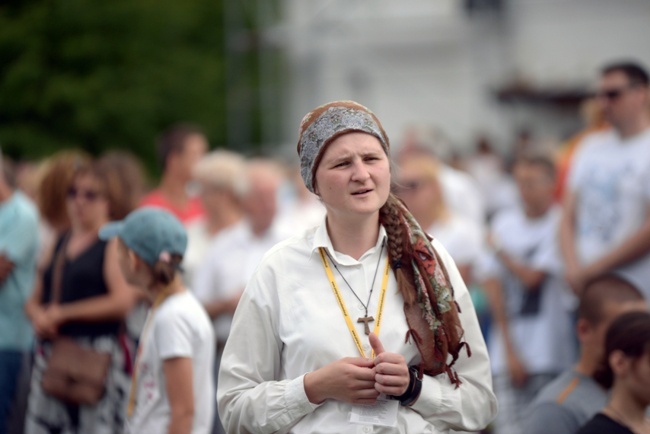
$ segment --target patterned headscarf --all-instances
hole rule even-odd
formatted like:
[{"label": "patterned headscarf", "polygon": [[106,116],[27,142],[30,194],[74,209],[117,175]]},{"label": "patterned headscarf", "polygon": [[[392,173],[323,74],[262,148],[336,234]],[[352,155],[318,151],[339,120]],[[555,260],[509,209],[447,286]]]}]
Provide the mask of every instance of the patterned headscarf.
[{"label": "patterned headscarf", "polygon": [[[395,274],[399,289],[404,299],[404,311],[409,328],[406,339],[413,339],[421,355],[420,374],[424,373],[433,376],[445,372],[457,387],[461,382],[457,374],[452,368],[463,346],[471,353],[468,344],[462,341],[463,331],[458,314],[459,310],[447,272],[429,238],[402,202],[390,193],[387,203],[380,210],[380,221],[388,233],[388,250],[392,268]],[[353,101],[335,101],[321,106],[308,113],[301,122],[298,149],[301,162],[301,175],[308,189],[314,193],[314,175],[326,146],[339,136],[351,132],[364,132],[377,138],[385,152],[389,156],[389,141],[377,117],[365,107]]]},{"label": "patterned headscarf", "polygon": [[362,132],[373,135],[379,140],[386,154],[389,155],[389,144],[388,139],[379,121],[373,113],[365,107],[353,101],[336,101],[321,106],[308,113],[303,119],[300,126],[298,148],[301,167],[301,175],[306,186],[310,191],[314,193],[314,179],[315,171],[319,163],[326,145],[343,134],[351,132]]}]

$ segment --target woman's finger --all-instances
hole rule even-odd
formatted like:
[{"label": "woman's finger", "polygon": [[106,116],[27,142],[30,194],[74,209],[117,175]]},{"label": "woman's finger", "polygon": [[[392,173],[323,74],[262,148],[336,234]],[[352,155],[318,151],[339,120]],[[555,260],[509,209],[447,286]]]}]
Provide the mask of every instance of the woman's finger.
[{"label": "woman's finger", "polygon": [[375,378],[376,383],[378,383],[384,386],[388,386],[403,387],[407,386],[409,383],[409,377],[397,376],[389,375],[377,374]]},{"label": "woman's finger", "polygon": [[382,363],[375,366],[375,371],[377,374],[392,375],[403,375],[408,376],[408,366],[404,363],[397,364],[395,363]]}]

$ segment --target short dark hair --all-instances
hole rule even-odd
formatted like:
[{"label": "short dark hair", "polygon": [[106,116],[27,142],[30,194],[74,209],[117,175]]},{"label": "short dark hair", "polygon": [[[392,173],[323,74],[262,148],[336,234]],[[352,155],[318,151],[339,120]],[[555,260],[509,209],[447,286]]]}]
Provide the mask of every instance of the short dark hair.
[{"label": "short dark hair", "polygon": [[166,169],[167,161],[170,155],[182,152],[186,141],[189,137],[194,135],[205,136],[204,131],[196,125],[188,123],[179,123],[170,127],[161,134],[157,142],[157,148],[159,163],[163,170]]},{"label": "short dark hair", "polygon": [[601,70],[601,77],[612,73],[619,72],[623,73],[628,79],[631,85],[640,85],[646,87],[649,85],[649,77],[647,71],[642,66],[637,63],[629,61],[622,62],[616,62],[605,65]]},{"label": "short dark hair", "polygon": [[578,312],[578,318],[584,319],[593,325],[600,324],[603,320],[604,305],[609,302],[620,303],[639,301],[643,301],[644,297],[637,287],[636,287],[627,280],[615,274],[606,274],[589,282],[584,289],[580,297]]},{"label": "short dark hair", "polygon": [[610,326],[607,331],[605,339],[605,351],[599,367],[594,374],[594,378],[604,387],[608,389],[613,385],[614,379],[614,374],[609,361],[610,355],[615,351],[622,351],[626,356],[634,359],[638,359],[650,351],[650,313],[641,311],[636,311],[623,314],[616,319]]},{"label": "short dark hair", "polygon": [[514,163],[514,166],[521,164],[539,167],[543,169],[551,178],[555,178],[557,171],[556,167],[555,162],[551,156],[546,153],[541,152],[537,151],[532,151],[523,153],[517,157]]}]

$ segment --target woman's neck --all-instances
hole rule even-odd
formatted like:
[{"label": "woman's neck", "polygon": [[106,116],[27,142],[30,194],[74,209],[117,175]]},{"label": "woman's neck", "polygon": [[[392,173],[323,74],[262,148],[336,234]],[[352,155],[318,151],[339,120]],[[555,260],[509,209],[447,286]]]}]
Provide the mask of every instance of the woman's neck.
[{"label": "woman's neck", "polygon": [[179,293],[185,290],[185,288],[180,277],[178,273],[177,273],[174,279],[168,285],[158,284],[158,283],[153,285],[148,289],[152,297],[152,302],[157,303],[161,302],[168,296],[174,294]]},{"label": "woman's neck", "polygon": [[189,200],[186,188],[186,184],[175,179],[170,175],[163,175],[159,188],[164,197],[175,207],[182,209],[186,207]]},{"label": "woman's neck", "polygon": [[611,392],[610,400],[604,410],[607,415],[621,423],[636,433],[646,433],[650,427],[646,414],[646,403],[638,400],[620,386],[615,384]]},{"label": "woman's neck", "polygon": [[71,224],[71,235],[75,237],[96,236],[102,226],[108,222],[103,220],[95,224],[86,224],[88,225],[81,224]]},{"label": "woman's neck", "polygon": [[336,251],[358,259],[368,250],[376,244],[379,231],[379,218],[378,213],[374,213],[366,218],[353,221],[335,218],[330,215],[327,216],[327,230],[333,246]]}]

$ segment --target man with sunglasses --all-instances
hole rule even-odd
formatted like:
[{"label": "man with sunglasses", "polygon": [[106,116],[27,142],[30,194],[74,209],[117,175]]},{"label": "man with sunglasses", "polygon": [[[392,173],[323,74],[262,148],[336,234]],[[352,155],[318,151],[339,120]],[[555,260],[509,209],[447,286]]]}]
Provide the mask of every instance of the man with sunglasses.
[{"label": "man with sunglasses", "polygon": [[614,63],[602,69],[598,90],[595,95],[607,122],[613,127],[609,130],[593,134],[585,138],[580,149],[576,155],[569,175],[567,191],[564,198],[564,211],[560,229],[562,254],[566,263],[566,278],[576,294],[581,292],[586,283],[601,275],[611,272],[619,273],[639,287],[648,299],[650,294],[650,101],[648,73],[636,63]]}]

